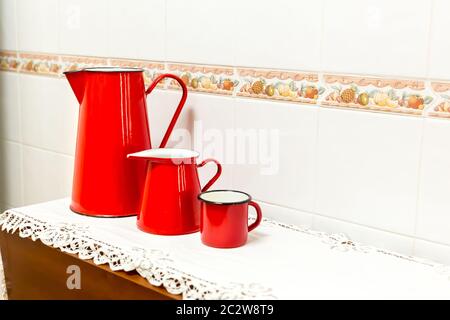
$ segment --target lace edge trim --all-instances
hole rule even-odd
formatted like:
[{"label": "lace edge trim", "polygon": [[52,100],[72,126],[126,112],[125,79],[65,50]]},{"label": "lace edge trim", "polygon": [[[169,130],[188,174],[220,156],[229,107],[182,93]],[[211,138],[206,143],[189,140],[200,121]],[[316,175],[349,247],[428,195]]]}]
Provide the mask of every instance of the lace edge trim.
[{"label": "lace edge trim", "polygon": [[[167,254],[159,250],[146,250],[142,248],[133,248],[129,250],[115,246],[94,238],[88,232],[89,227],[66,223],[52,224],[13,210],[8,210],[0,215],[0,224],[1,230],[10,233],[18,232],[21,238],[30,238],[34,241],[39,240],[44,244],[64,252],[75,254],[82,260],[92,260],[96,265],[107,264],[114,271],[136,271],[152,285],[165,288],[169,293],[176,295],[182,295],[182,299],[276,299],[271,289],[255,283],[244,284],[238,283],[231,283],[223,285],[201,279],[173,267],[173,262]],[[3,293],[6,298],[6,284]],[[0,290],[0,298],[2,293]]]}]

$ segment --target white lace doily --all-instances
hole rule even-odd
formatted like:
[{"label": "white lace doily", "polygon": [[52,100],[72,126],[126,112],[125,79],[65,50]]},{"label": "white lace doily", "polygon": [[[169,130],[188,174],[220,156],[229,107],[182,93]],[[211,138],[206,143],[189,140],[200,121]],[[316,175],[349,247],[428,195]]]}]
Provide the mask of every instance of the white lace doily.
[{"label": "white lace doily", "polygon": [[9,210],[0,215],[0,225],[3,231],[13,233],[18,231],[21,238],[30,238],[34,241],[39,240],[47,245],[67,253],[76,254],[83,260],[92,259],[96,265],[107,264],[114,271],[120,270],[127,271],[135,270],[142,276],[148,280],[151,285],[162,286],[171,294],[181,294],[184,299],[239,299],[272,298],[269,290],[254,284],[230,284],[223,286],[197,278],[173,267],[173,261],[164,253],[159,250],[146,250],[142,248],[133,248],[129,250],[112,245],[91,237],[89,233],[89,227],[63,223],[55,225],[41,221],[13,210]]},{"label": "white lace doily", "polygon": [[256,299],[345,298],[450,298],[450,271],[448,267],[425,260],[355,243],[342,234],[329,234],[297,226],[289,225],[266,219],[252,234],[246,247],[228,250],[214,249],[201,245],[198,234],[170,237],[150,235],[138,231],[135,226],[135,217],[116,219],[107,219],[87,217],[74,214],[68,208],[68,200],[64,199],[22,208],[9,210],[0,215],[0,225],[3,232],[18,232],[21,237],[42,241],[46,245],[68,253],[77,254],[80,259],[92,259],[95,264],[108,264],[112,270],[136,271],[153,285],[162,286],[170,293],[182,295],[184,299]]}]

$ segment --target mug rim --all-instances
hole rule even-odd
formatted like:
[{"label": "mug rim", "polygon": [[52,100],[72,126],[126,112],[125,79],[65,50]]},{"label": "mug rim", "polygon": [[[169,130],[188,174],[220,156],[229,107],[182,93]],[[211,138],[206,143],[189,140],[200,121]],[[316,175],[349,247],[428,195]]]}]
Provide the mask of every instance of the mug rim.
[{"label": "mug rim", "polygon": [[[251,195],[245,192],[239,190],[229,189],[219,189],[215,190],[211,190],[205,191],[200,193],[197,198],[202,201],[209,204],[224,205],[234,205],[247,203],[251,201],[252,199]],[[245,200],[238,201],[232,202],[224,202],[207,200],[200,197],[204,194],[210,193],[214,193],[215,192],[231,192],[243,194],[249,197]]]}]

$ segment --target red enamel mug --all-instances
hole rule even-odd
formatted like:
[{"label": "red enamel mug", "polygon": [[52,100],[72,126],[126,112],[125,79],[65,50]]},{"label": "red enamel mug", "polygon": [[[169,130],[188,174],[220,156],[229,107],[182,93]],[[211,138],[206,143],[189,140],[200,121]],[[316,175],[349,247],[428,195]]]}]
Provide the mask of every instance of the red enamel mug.
[{"label": "red enamel mug", "polygon": [[[201,193],[198,197],[201,202],[200,227],[201,239],[204,244],[211,247],[220,248],[233,248],[243,246],[247,241],[248,233],[256,228],[262,222],[262,212],[260,207],[256,202],[252,201],[250,195],[241,191],[229,190],[213,190]],[[257,214],[256,220],[250,225],[248,225],[248,206],[254,207]]]}]

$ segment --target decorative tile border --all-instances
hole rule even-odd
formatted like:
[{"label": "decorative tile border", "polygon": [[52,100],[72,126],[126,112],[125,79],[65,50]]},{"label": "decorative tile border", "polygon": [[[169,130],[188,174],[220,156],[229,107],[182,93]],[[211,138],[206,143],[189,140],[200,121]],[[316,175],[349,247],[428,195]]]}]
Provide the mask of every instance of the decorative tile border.
[{"label": "decorative tile border", "polygon": [[241,96],[255,98],[290,101],[303,103],[316,104],[320,96],[325,92],[325,88],[319,84],[318,74],[268,70],[246,69],[238,69],[237,72],[242,81],[242,83],[236,95]]},{"label": "decorative tile border", "polygon": [[433,90],[439,97],[438,102],[434,106],[428,113],[429,116],[434,117],[446,118],[450,119],[450,83],[446,82],[431,82],[431,86]]},{"label": "decorative tile border", "polygon": [[18,56],[16,52],[4,51],[0,51],[0,70],[5,71],[17,71],[17,70],[19,66],[19,61]]},{"label": "decorative tile border", "polygon": [[25,73],[40,74],[48,76],[59,76],[61,72],[62,66],[60,58],[58,55],[45,54],[23,53],[19,53],[19,72]]},{"label": "decorative tile border", "polygon": [[[164,73],[165,67],[164,63],[160,62],[155,62],[140,60],[115,59],[111,59],[109,63],[110,66],[123,67],[131,67],[140,68],[144,69],[144,81],[147,86],[160,74]],[[158,86],[159,87],[165,86],[161,82]]]},{"label": "decorative tile border", "polygon": [[[64,71],[81,69],[85,67],[104,66],[138,67],[144,69],[144,79],[147,86],[159,75],[168,72],[179,75],[191,91],[204,93],[272,100],[337,108],[347,108],[359,110],[445,118],[450,120],[450,82],[441,82],[424,80],[396,79],[350,75],[323,74],[311,72],[305,72],[222,66],[213,66],[114,58],[5,51],[0,51],[0,70],[48,76],[62,77]],[[160,88],[179,90],[179,86],[174,80],[159,84]]]},{"label": "decorative tile border", "polygon": [[426,89],[424,81],[410,80],[404,80],[350,76],[324,75],[324,80],[329,90],[325,98],[322,102],[323,106],[343,107],[385,112],[392,112],[415,115],[422,115],[424,109],[428,108],[434,100],[433,93]]},{"label": "decorative tile border", "polygon": [[105,66],[109,66],[108,59],[104,58],[94,57],[74,56],[68,55],[61,55],[60,58],[61,69],[61,73],[67,71],[72,71],[77,70],[88,67]]},{"label": "decorative tile border", "polygon": [[[234,74],[234,69],[230,67],[210,66],[206,66],[186,64],[168,64],[168,72],[178,75],[180,77],[190,90],[200,92],[219,94],[232,95],[239,82]],[[171,81],[168,88],[175,89],[179,89],[179,84],[175,81]]]}]

